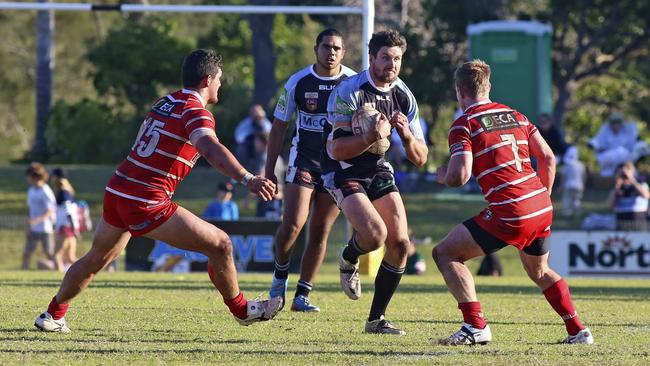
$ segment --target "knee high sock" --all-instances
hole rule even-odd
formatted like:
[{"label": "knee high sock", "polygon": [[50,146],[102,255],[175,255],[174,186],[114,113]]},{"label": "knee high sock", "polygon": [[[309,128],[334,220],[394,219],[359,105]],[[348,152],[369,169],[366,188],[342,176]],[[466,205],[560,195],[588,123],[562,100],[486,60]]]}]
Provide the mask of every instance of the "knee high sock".
[{"label": "knee high sock", "polygon": [[[238,292],[240,293],[232,299],[228,299],[224,298],[224,302],[227,306],[232,314],[237,317],[244,320],[247,316],[247,301],[242,292]],[[208,274],[213,284],[216,287],[214,268],[208,264]]]},{"label": "knee high sock", "polygon": [[382,261],[375,280],[375,291],[368,320],[370,321],[379,319],[386,311],[386,309],[394,293],[398,286],[405,269],[406,268],[396,268],[384,261]]},{"label": "knee high sock", "polygon": [[369,253],[361,248],[360,248],[356,240],[356,235],[354,232],[353,234],[344,250],[342,255],[344,259],[348,261],[353,264],[358,262],[358,257],[364,254]]},{"label": "knee high sock", "polygon": [[581,330],[585,328],[583,324],[580,321],[573,304],[569,288],[565,280],[561,279],[555,283],[543,292],[544,295],[549,303],[558,314],[564,321],[567,332],[571,335],[576,335]]}]

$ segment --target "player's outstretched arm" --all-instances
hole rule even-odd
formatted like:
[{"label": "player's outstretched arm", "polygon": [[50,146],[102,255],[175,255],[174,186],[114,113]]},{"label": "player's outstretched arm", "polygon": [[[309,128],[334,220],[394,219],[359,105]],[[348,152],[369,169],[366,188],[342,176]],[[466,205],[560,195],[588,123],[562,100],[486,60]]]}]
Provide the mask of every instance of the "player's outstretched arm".
[{"label": "player's outstretched arm", "polygon": [[288,126],[288,122],[283,121],[277,118],[275,118],[273,122],[269,137],[267,152],[267,158],[265,166],[265,177],[272,180],[273,182],[277,184],[277,178],[275,175],[275,169],[278,157],[283,146],[284,137]]},{"label": "player's outstretched arm", "polygon": [[275,183],[261,176],[255,176],[247,171],[238,161],[230,151],[223,145],[219,141],[215,136],[202,136],[197,142],[196,147],[197,151],[216,169],[225,175],[243,183],[253,193],[258,194],[265,200],[272,200],[275,193]]},{"label": "player's outstretched arm", "polygon": [[529,143],[531,153],[538,161],[538,166],[537,173],[543,185],[547,188],[550,197],[556,173],[556,159],[553,152],[539,132],[540,131],[536,131],[530,138]]},{"label": "player's outstretched arm", "polygon": [[[369,130],[361,135],[351,135],[351,121],[341,121],[334,123],[333,130],[328,139],[326,148],[328,153],[333,159],[338,161],[350,159],[359,156],[369,148],[375,142],[390,135],[391,127],[387,117],[380,113],[380,119],[375,129]],[[337,136],[337,130],[349,131],[350,135],[344,136]]]}]

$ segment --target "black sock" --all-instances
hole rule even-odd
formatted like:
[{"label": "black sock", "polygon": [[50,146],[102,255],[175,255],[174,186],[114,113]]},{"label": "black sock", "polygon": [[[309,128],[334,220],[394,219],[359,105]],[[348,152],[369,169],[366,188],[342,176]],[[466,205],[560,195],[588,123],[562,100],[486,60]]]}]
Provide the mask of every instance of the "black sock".
[{"label": "black sock", "polygon": [[403,268],[397,268],[392,266],[386,262],[382,261],[375,280],[375,292],[369,316],[368,321],[376,320],[385,314],[386,309],[394,293],[398,286],[405,269]]},{"label": "black sock", "polygon": [[310,292],[313,288],[313,285],[310,283],[305,281],[299,280],[297,284],[295,295],[295,297],[297,297],[301,295],[307,297],[308,297]]},{"label": "black sock", "polygon": [[274,273],[274,277],[277,279],[285,279],[285,281],[288,277],[290,261],[284,264],[280,264],[276,260],[274,265],[275,267]]},{"label": "black sock", "polygon": [[358,262],[358,257],[368,252],[362,249],[361,249],[356,241],[356,236],[354,232],[342,254],[343,258],[353,264]]}]

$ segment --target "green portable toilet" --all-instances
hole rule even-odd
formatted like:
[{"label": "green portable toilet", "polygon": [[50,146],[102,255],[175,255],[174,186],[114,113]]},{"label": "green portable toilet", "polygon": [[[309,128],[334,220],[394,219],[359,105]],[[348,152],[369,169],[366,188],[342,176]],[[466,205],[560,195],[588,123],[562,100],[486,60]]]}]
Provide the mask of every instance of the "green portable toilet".
[{"label": "green portable toilet", "polygon": [[550,113],[552,109],[551,41],[552,31],[551,25],[533,21],[491,21],[468,25],[467,30],[470,43],[470,51],[471,59],[481,59],[490,64],[492,72],[491,77],[492,88],[491,99],[498,102],[506,104],[522,112],[535,123],[540,113]]}]

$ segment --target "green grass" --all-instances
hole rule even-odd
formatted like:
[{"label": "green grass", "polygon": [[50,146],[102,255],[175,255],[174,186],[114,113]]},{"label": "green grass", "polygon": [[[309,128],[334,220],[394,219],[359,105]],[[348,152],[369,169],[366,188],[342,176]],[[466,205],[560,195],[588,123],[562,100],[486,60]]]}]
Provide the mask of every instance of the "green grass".
[{"label": "green grass", "polygon": [[[261,365],[344,364],[355,365],[378,364],[404,365],[409,364],[570,365],[641,365],[650,363],[647,341],[650,333],[650,283],[642,280],[571,280],[575,302],[583,319],[593,329],[597,344],[592,346],[571,346],[554,344],[565,335],[563,326],[537,289],[525,277],[477,278],[478,292],[495,339],[487,346],[452,348],[432,344],[431,340],[446,336],[457,329],[461,317],[438,272],[431,271],[427,276],[404,278],[388,310],[389,318],[408,332],[406,337],[367,335],[361,331],[372,299],[370,280],[363,276],[365,294],[359,301],[349,301],[340,290],[336,274],[321,275],[311,299],[323,309],[319,314],[298,314],[283,310],[273,321],[242,327],[234,322],[217,294],[210,286],[205,274],[102,273],[87,291],[75,300],[67,317],[73,332],[69,334],[48,334],[36,331],[32,324],[34,317],[43,310],[59,284],[61,274],[46,272],[0,272],[0,308],[0,365],[65,364],[78,365],[135,364],[252,364]],[[269,274],[242,274],[240,278],[241,287],[249,298],[267,291]]]},{"label": "green grass", "polygon": [[[409,332],[406,337],[372,336],[362,332],[372,297],[372,280],[363,276],[364,295],[358,302],[348,300],[339,289],[335,258],[337,247],[346,240],[344,219],[340,218],[330,238],[326,260],[311,298],[323,311],[318,314],[298,314],[283,310],[273,321],[242,328],[233,321],[218,295],[211,287],[205,274],[129,273],[101,273],[86,292],[76,299],[68,316],[72,334],[44,334],[32,328],[33,318],[43,310],[58,287],[62,273],[17,270],[25,238],[22,230],[0,229],[0,365],[69,364],[73,365],[142,364],[253,364],[257,365],[330,364],[364,365],[369,364],[409,365],[413,364],[560,365],[650,365],[647,340],[650,336],[650,282],[642,280],[569,279],[579,314],[595,334],[597,344],[589,347],[555,345],[566,334],[560,320],[522,270],[516,250],[507,247],[499,253],[507,276],[500,278],[476,278],[479,296],[494,335],[494,342],[487,346],[466,348],[448,348],[432,344],[431,340],[446,336],[457,329],[462,318],[429,254],[433,244],[417,247],[428,262],[428,272],[422,277],[405,276],[388,310],[388,318]],[[452,226],[477,213],[484,205],[479,200],[443,201],[431,198],[438,188],[428,186],[426,192],[404,196],[409,222],[416,236],[430,236],[434,243],[442,238]],[[180,186],[175,197],[180,204],[199,214],[212,197],[215,185],[224,178],[209,169],[195,169]],[[26,215],[24,167],[0,167],[0,215]],[[100,215],[103,188],[114,167],[68,167],[79,197],[89,201],[94,215]],[[268,290],[270,274],[239,274],[241,287],[249,299]],[[606,191],[589,190],[585,199],[585,211],[606,211],[603,200]],[[575,228],[578,222],[556,220],[554,228]],[[82,255],[91,243],[87,234],[78,248]],[[473,260],[468,264],[474,273],[479,261]],[[295,287],[296,275],[291,275],[291,288]],[[252,215],[252,208],[242,210],[244,215]],[[245,194],[240,188],[236,195],[240,200]]]}]

